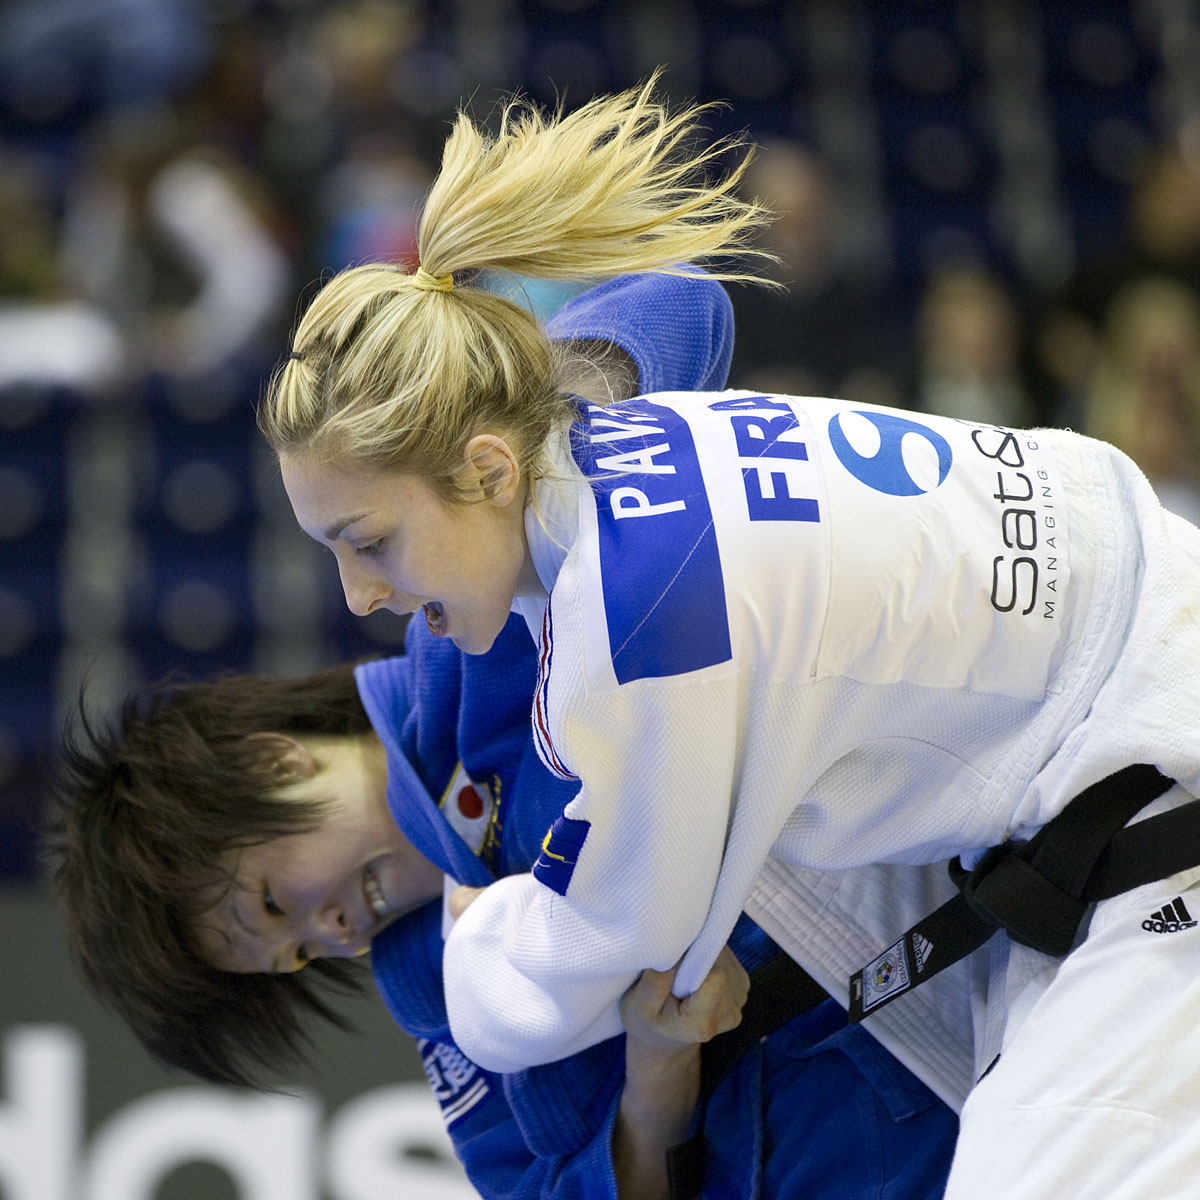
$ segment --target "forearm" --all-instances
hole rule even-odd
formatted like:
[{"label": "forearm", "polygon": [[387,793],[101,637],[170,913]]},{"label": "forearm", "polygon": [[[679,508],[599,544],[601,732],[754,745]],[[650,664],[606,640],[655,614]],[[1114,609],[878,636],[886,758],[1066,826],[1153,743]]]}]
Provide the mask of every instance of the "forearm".
[{"label": "forearm", "polygon": [[613,1160],[620,1200],[666,1200],[668,1189],[666,1158],[668,1149],[686,1140],[699,1092],[700,1076],[700,1046],[693,1044],[663,1055],[631,1046],[627,1055],[626,1077],[613,1134]]},{"label": "forearm", "polygon": [[621,1000],[621,1016],[626,1029],[625,1064],[626,1077],[613,1134],[613,1160],[619,1196],[624,1200],[665,1200],[668,1194],[667,1151],[687,1139],[700,1090],[701,1045],[738,1024],[749,990],[749,976],[728,946],[724,947],[698,990],[679,1001],[671,991],[677,972],[646,969]]}]

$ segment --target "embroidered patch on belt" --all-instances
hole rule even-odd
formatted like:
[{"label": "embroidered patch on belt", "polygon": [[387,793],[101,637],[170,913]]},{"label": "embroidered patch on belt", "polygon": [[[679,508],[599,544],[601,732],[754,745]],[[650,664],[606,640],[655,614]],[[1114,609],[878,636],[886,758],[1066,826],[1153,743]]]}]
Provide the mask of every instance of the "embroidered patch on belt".
[{"label": "embroidered patch on belt", "polygon": [[866,966],[851,981],[851,993],[852,1009],[856,1009],[861,1014],[865,1014],[894,994],[907,990],[911,981],[904,948],[904,939],[901,939]]},{"label": "embroidered patch on belt", "polygon": [[559,816],[549,829],[542,843],[542,850],[532,868],[533,875],[546,886],[561,895],[565,896],[576,865],[580,851],[590,829],[590,822]]}]

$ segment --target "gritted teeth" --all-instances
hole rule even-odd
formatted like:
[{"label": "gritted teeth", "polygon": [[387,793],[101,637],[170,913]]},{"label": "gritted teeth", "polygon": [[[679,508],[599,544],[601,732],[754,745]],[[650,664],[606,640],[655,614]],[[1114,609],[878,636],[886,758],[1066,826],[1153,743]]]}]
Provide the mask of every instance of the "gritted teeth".
[{"label": "gritted teeth", "polygon": [[368,869],[365,875],[364,890],[370,908],[377,918],[381,918],[387,915],[387,902],[372,872]]},{"label": "gritted teeth", "polygon": [[423,605],[425,620],[429,631],[436,636],[440,636],[444,630],[445,620],[444,610],[440,602],[430,601]]}]

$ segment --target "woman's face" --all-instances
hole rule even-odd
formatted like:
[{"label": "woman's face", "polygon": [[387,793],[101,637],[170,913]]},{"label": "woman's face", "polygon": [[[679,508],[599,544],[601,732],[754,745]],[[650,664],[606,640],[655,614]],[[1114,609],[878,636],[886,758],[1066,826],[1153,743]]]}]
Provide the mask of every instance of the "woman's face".
[{"label": "woman's face", "polygon": [[317,829],[230,851],[222,865],[231,870],[238,884],[196,923],[196,934],[202,956],[218,969],[241,973],[293,972],[315,957],[353,957],[366,953],[374,936],[398,918],[442,894],[442,873],[419,853],[394,824],[386,802],[386,760],[382,746],[374,735],[296,741],[279,738],[291,748],[284,757],[295,780],[280,791],[283,800],[320,800],[327,809]]},{"label": "woman's face", "polygon": [[460,504],[443,501],[421,478],[410,474],[346,469],[299,454],[281,456],[282,479],[299,525],[315,540],[330,549],[336,558],[348,607],[360,617],[382,608],[404,616],[421,609],[431,633],[449,638],[465,653],[480,654],[488,650],[508,619],[514,597],[537,585],[526,544],[523,519],[523,488],[520,473],[501,438],[473,438],[464,467],[464,482],[476,498]]}]

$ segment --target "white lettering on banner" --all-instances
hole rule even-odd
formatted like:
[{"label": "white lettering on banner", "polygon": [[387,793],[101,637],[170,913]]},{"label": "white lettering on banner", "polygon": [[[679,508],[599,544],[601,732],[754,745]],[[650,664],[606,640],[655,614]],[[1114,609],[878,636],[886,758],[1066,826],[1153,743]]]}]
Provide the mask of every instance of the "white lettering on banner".
[{"label": "white lettering on banner", "polygon": [[595,406],[591,406],[588,411],[593,415],[590,425],[589,440],[594,444],[620,440],[633,436],[661,435],[665,432],[663,428],[652,424],[654,417],[628,414],[628,421],[615,420],[612,416],[594,415],[605,411]]},{"label": "white lettering on banner", "polygon": [[[676,466],[670,462],[660,463],[655,461],[656,456],[672,452],[669,442],[596,458],[595,466],[599,471],[623,474],[676,475]],[[592,415],[588,436],[591,444],[606,443],[633,437],[645,438],[649,434],[661,435],[665,432],[663,428],[649,424],[654,418],[622,413],[628,420],[618,420],[592,405],[589,410]],[[643,489],[628,486],[612,489],[610,503],[614,518],[655,516],[687,509],[683,499],[653,503]]]},{"label": "white lettering on banner", "polygon": [[662,443],[654,446],[598,458],[595,463],[599,470],[626,473],[659,474],[676,474],[676,467],[670,463],[658,463],[654,461],[654,456],[670,452],[670,444]]},{"label": "white lettering on banner", "polygon": [[444,1146],[446,1154],[453,1155],[441,1112],[420,1084],[380,1088],[347,1103],[340,1111],[328,1138],[328,1165],[331,1178],[341,1180],[337,1200],[378,1200],[385,1197],[402,1197],[406,1200],[477,1200],[477,1193],[466,1181],[449,1178],[445,1165],[434,1161],[423,1162],[408,1152],[417,1147]]},{"label": "white lettering on banner", "polygon": [[241,1095],[204,1087],[192,1087],[144,1096],[114,1115],[96,1134],[88,1158],[88,1171],[82,1200],[151,1200],[163,1179],[180,1165],[201,1160],[221,1167],[236,1183],[241,1195],[259,1200],[317,1200],[314,1171],[320,1113],[319,1103],[310,1096]]},{"label": "white lettering on banner", "polygon": [[159,1091],[129,1104],[101,1125],[88,1148],[83,1146],[84,1044],[75,1029],[59,1025],[13,1027],[3,1039],[5,1099],[0,1109],[0,1195],[6,1200],[153,1200],[167,1174],[190,1162],[212,1163],[232,1177],[240,1200],[365,1200],[401,1194],[412,1200],[468,1200],[476,1195],[455,1158],[437,1103],[422,1083],[383,1087],[350,1101],[335,1113],[322,1140],[320,1101],[312,1095],[246,1095],[204,1086]]},{"label": "white lettering on banner", "polygon": [[53,1025],[14,1028],[4,1040],[4,1076],[6,1101],[0,1111],[0,1194],[7,1200],[75,1200],[78,1194],[74,1181],[78,1148],[82,1135],[83,1084],[81,1038],[69,1031]]},{"label": "white lettering on banner", "polygon": [[615,518],[651,516],[669,512],[684,510],[686,506],[683,500],[671,501],[653,504],[645,493],[635,487],[621,487],[613,490],[611,494],[611,505]]}]

